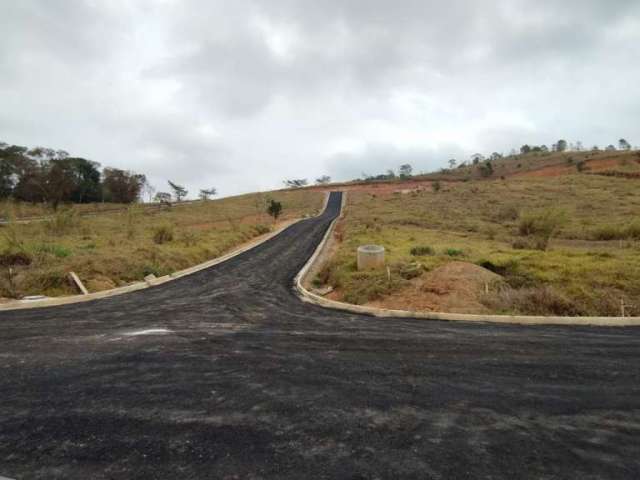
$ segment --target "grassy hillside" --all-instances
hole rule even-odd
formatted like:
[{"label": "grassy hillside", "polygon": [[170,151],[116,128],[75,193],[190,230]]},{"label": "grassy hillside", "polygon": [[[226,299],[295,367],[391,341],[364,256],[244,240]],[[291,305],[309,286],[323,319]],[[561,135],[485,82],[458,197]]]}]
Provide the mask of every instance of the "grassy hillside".
[{"label": "grassy hillside", "polygon": [[[0,296],[18,298],[28,295],[47,295],[52,296],[76,293],[75,288],[68,281],[68,271],[75,271],[86,284],[90,291],[98,291],[141,280],[148,274],[164,275],[219,256],[248,240],[271,231],[274,221],[265,213],[267,196],[283,203],[283,213],[280,222],[319,212],[324,196],[319,192],[298,190],[265,194],[254,194],[160,209],[136,205],[115,213],[105,213],[94,216],[82,216],[81,213],[92,209],[87,204],[62,209],[47,220],[25,224],[15,223],[0,227]],[[10,217],[46,213],[22,204],[5,204],[3,206],[5,216]]]},{"label": "grassy hillside", "polygon": [[[442,183],[440,190],[418,189],[405,194],[390,190],[385,193],[351,192],[345,217],[337,229],[338,248],[334,256],[315,281],[316,285],[329,284],[336,288],[334,298],[360,304],[371,303],[392,308],[438,309],[444,296],[449,300],[458,293],[456,282],[438,285],[439,267],[452,262],[471,263],[500,274],[503,280],[495,285],[484,285],[483,292],[476,292],[480,307],[454,306],[453,310],[475,313],[506,313],[574,315],[620,315],[622,300],[640,313],[640,180],[575,173],[556,177],[513,176],[500,180]],[[391,276],[384,272],[357,272],[356,267],[356,247],[369,242],[386,246]],[[627,164],[621,167],[636,168]]]}]

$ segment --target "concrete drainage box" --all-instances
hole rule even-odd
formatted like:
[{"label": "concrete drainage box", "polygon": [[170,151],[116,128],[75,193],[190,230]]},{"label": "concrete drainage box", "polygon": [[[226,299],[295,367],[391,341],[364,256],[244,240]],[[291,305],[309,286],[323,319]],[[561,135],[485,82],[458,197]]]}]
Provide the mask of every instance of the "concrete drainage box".
[{"label": "concrete drainage box", "polygon": [[362,270],[383,268],[385,264],[385,250],[383,246],[375,245],[364,245],[357,248],[357,264],[358,270]]}]

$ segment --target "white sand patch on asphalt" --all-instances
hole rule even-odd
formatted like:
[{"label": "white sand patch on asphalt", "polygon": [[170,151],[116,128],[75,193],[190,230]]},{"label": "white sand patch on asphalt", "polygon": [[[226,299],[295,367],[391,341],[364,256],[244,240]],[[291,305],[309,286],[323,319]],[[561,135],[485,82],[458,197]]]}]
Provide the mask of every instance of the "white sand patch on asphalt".
[{"label": "white sand patch on asphalt", "polygon": [[166,334],[173,333],[173,331],[168,329],[160,328],[156,328],[158,329],[149,329],[136,331],[128,332],[123,333],[124,336],[131,336],[152,335],[162,335]]}]

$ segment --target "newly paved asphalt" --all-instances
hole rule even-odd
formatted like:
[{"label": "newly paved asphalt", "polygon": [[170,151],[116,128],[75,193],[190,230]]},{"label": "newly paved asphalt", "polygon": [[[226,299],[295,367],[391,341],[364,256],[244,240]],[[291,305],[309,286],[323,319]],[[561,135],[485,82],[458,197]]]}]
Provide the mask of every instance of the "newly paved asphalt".
[{"label": "newly paved asphalt", "polygon": [[640,330],[631,328],[533,327],[374,318],[326,310],[300,302],[292,291],[292,279],[311,254],[339,209],[340,195],[333,195],[323,216],[298,223],[270,241],[221,265],[155,288],[105,300],[46,309],[0,313],[0,476],[22,479],[397,479],[527,479],[640,479]]}]

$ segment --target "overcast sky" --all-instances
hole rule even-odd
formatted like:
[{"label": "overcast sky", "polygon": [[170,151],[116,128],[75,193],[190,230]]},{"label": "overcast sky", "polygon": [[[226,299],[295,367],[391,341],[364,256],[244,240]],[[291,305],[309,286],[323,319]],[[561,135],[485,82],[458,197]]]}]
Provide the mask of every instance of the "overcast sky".
[{"label": "overcast sky", "polygon": [[185,184],[196,195],[198,188],[216,186],[222,195],[280,187],[283,178],[314,178],[326,173],[338,181],[380,172],[409,161],[418,172],[439,169],[452,157],[463,159],[476,152],[505,152],[524,143],[551,144],[560,137],[586,145],[615,143],[621,137],[640,145],[640,2],[636,0],[291,0],[233,1],[131,0],[0,0],[0,141],[14,144],[60,148],[103,164],[145,172],[158,190],[166,190],[166,179]]}]

